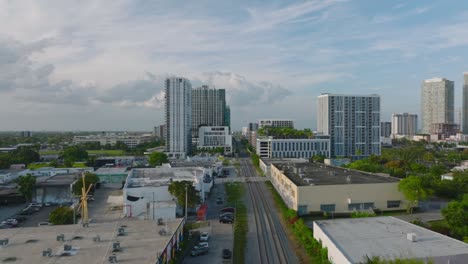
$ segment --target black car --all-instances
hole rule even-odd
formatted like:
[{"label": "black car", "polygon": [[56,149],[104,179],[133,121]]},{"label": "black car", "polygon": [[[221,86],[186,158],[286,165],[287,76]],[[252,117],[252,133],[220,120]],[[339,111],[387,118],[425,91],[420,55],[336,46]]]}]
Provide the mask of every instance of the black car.
[{"label": "black car", "polygon": [[219,220],[220,223],[233,223],[234,221],[234,219],[227,217],[221,217]]},{"label": "black car", "polygon": [[223,249],[222,255],[223,259],[230,259],[232,256],[232,252],[228,249]]},{"label": "black car", "polygon": [[219,215],[219,218],[221,218],[225,217],[234,219],[234,217],[233,213],[228,213],[230,212],[226,213],[223,213]]}]

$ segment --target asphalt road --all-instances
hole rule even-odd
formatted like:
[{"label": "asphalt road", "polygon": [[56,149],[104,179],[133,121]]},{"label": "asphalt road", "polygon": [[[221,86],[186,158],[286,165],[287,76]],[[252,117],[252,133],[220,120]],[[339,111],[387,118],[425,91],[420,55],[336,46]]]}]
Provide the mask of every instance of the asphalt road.
[{"label": "asphalt road", "polygon": [[[299,261],[295,255],[284,229],[279,219],[279,215],[274,204],[272,197],[263,182],[249,182],[247,185],[249,200],[248,208],[249,212],[249,227],[246,263],[276,263],[280,264],[285,263],[298,263]],[[257,173],[249,158],[241,158],[241,177],[257,177]]]}]

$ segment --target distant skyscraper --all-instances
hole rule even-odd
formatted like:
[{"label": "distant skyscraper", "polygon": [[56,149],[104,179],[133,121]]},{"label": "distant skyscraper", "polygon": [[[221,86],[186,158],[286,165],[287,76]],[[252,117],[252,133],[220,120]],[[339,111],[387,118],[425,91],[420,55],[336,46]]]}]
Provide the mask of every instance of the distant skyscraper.
[{"label": "distant skyscraper", "polygon": [[221,89],[209,88],[206,84],[200,87],[192,90],[192,120],[191,127],[192,137],[198,139],[198,130],[200,126],[225,126],[226,99],[225,98],[225,89]]},{"label": "distant skyscraper", "polygon": [[350,157],[354,159],[367,156],[381,154],[380,131],[380,97],[377,95],[364,96],[354,95],[323,94],[318,96],[317,113],[317,128],[318,132],[326,135],[330,135],[331,145],[331,157]]},{"label": "distant skyscraper", "polygon": [[169,158],[185,158],[190,153],[191,147],[191,117],[192,113],[191,110],[192,90],[190,81],[184,78],[173,77],[171,78],[167,78],[165,82],[165,95],[166,131],[166,150],[168,153]]},{"label": "distant skyscraper", "polygon": [[225,120],[224,126],[230,127],[229,128],[230,131],[231,127],[231,113],[230,106],[228,105],[226,105],[225,112],[225,118],[224,122]]},{"label": "distant skyscraper", "polygon": [[391,122],[381,122],[381,137],[389,137],[391,136],[392,130]]},{"label": "distant skyscraper", "polygon": [[414,136],[417,132],[417,115],[415,114],[404,113],[400,114],[394,114],[396,113],[392,114],[392,136],[393,138],[404,137],[410,137]]},{"label": "distant skyscraper", "polygon": [[421,132],[425,134],[431,134],[431,127],[435,124],[454,124],[454,82],[443,78],[434,78],[432,79],[424,80],[422,84],[421,102],[422,127]]},{"label": "distant skyscraper", "polygon": [[258,123],[249,123],[249,127],[248,125],[249,131],[257,131],[259,127]]},{"label": "distant skyscraper", "polygon": [[468,72],[463,73],[464,77],[463,92],[462,99],[463,103],[462,104],[462,133],[464,134],[468,134]]}]

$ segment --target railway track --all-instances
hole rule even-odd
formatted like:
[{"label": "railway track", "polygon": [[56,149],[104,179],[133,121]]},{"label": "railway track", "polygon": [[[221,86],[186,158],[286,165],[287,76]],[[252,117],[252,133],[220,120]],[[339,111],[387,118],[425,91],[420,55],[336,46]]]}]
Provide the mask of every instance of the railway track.
[{"label": "railway track", "polygon": [[[248,182],[247,187],[252,205],[257,232],[256,231],[260,263],[276,263],[280,264],[285,263],[299,263],[290,245],[284,229],[274,208],[273,201],[264,194],[268,191],[263,183],[259,182]],[[248,177],[256,177],[257,173],[250,160],[251,159],[241,159],[241,175]]]}]

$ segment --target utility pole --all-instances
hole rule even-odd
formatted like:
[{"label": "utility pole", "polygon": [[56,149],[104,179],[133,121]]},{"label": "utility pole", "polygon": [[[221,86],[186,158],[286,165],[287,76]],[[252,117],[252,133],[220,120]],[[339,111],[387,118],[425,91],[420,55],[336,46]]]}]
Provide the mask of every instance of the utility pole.
[{"label": "utility pole", "polygon": [[185,187],[186,187],[185,202],[185,221],[189,220],[187,218],[188,214],[187,210],[188,206],[188,184],[186,184]]}]

